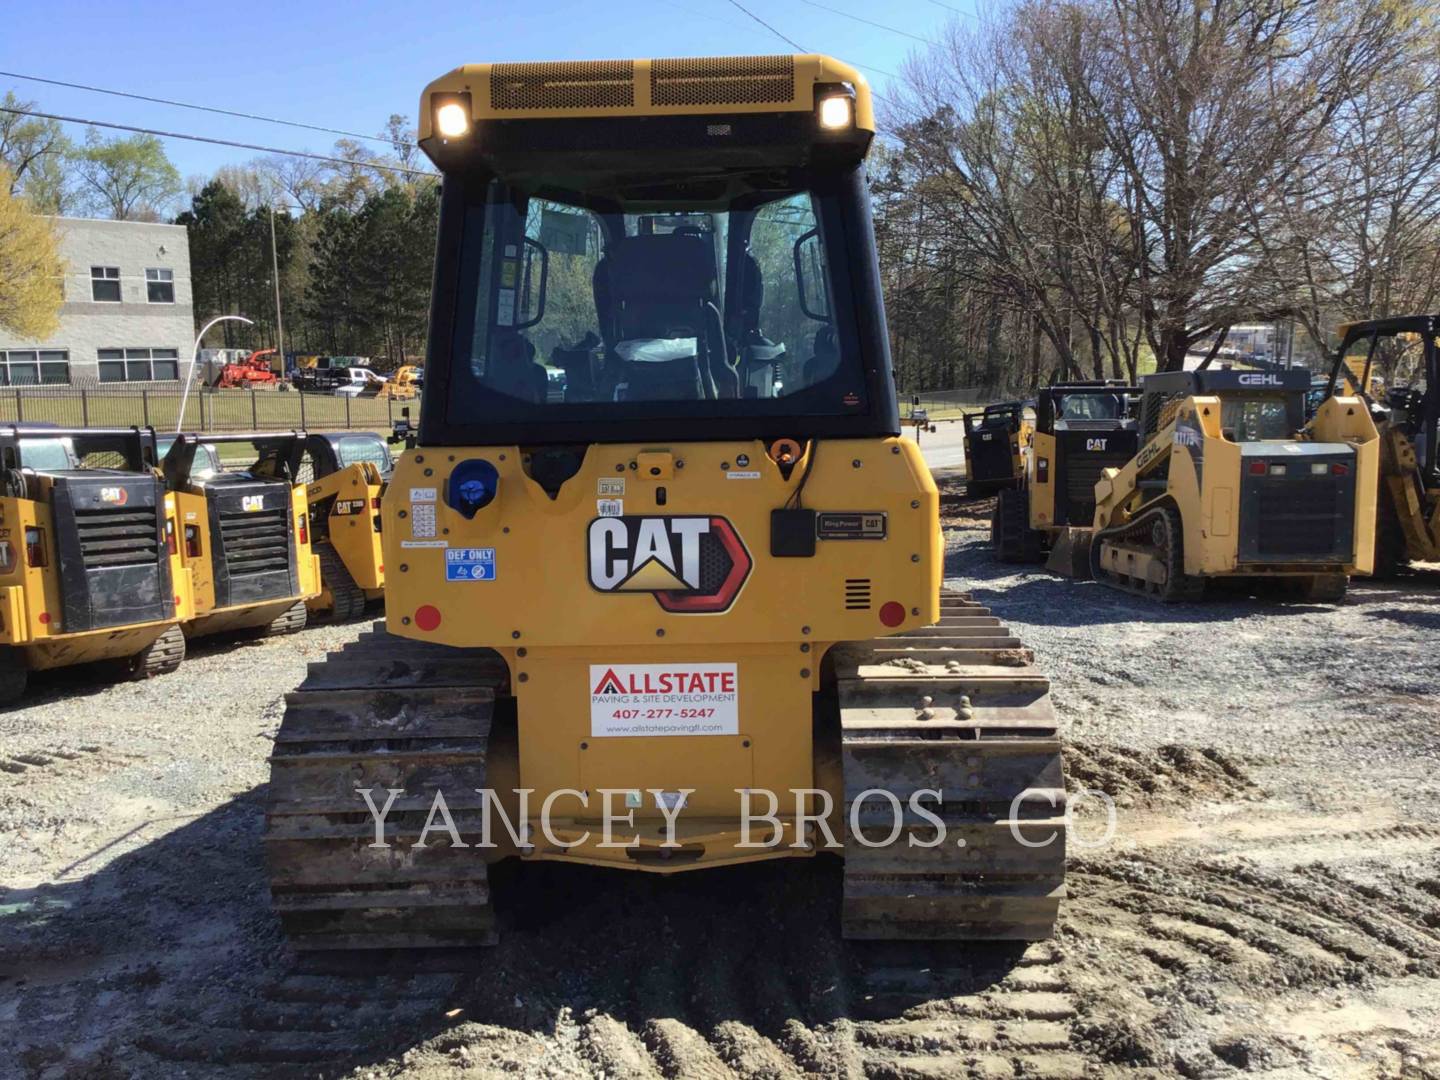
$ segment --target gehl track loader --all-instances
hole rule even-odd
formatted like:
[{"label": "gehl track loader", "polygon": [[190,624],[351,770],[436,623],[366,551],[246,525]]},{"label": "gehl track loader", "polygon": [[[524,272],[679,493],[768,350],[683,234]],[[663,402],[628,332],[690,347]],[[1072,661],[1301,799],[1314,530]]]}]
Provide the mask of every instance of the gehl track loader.
[{"label": "gehl track loader", "polygon": [[[1047,682],[1014,660],[996,620],[961,597],[942,598],[938,492],[913,442],[901,438],[863,166],[874,128],[869,89],[854,69],[818,55],[465,66],[433,82],[421,98],[420,145],[443,173],[437,266],[418,444],[400,458],[382,504],[387,622],[317,666],[288,704],[271,759],[266,846],[273,900],[297,948],[448,946],[493,941],[487,864],[506,855],[664,874],[832,851],[845,857],[842,931],[857,938],[1036,938],[1050,934],[1063,884],[1065,794]],[[564,393],[556,393],[542,360],[566,355]]]},{"label": "gehl track loader", "polygon": [[176,620],[187,615],[187,590],[180,581],[174,546],[174,512],[157,473],[154,433],[149,428],[72,430],[7,426],[0,429],[0,674],[0,702],[14,701],[24,693],[30,671],[104,660],[114,660],[118,671],[138,679],[173,671],[185,656],[185,641]]},{"label": "gehl track loader", "polygon": [[1171,602],[1198,598],[1209,581],[1243,579],[1247,585],[1266,584],[1311,601],[1343,598],[1351,572],[1368,572],[1373,557],[1375,504],[1380,451],[1379,438],[1364,401],[1353,397],[1330,397],[1306,425],[1304,400],[1311,383],[1309,371],[1201,370],[1142,377],[1141,448],[1131,461],[1119,469],[1107,469],[1096,486],[1096,507],[1089,551],[1092,575],[1106,584]]},{"label": "gehl track loader", "polygon": [[1023,450],[1029,446],[1034,429],[1033,420],[1025,403],[1017,401],[987,405],[981,413],[968,413],[963,416],[967,478],[966,493],[972,495],[1018,486],[1024,473]]},{"label": "gehl track loader", "polygon": [[[179,547],[182,562],[192,584],[195,608],[183,625],[187,638],[252,629],[271,634],[294,632],[306,626],[306,600],[320,593],[319,566],[311,550],[305,487],[296,481],[306,437],[302,431],[285,433],[183,434],[176,436],[162,463],[163,479],[174,497],[182,531]],[[216,451],[236,447],[248,448],[246,465],[215,472]]]},{"label": "gehl track loader", "polygon": [[[1414,315],[1350,324],[1340,327],[1342,340],[1326,391],[1327,399],[1345,391],[1341,378],[1357,387],[1375,419],[1380,437],[1380,490],[1377,505],[1374,575],[1389,578],[1410,562],[1440,562],[1440,389],[1440,315]],[[1383,359],[1390,374],[1406,381],[1388,388],[1383,403],[1371,398],[1372,377]]]},{"label": "gehl track loader", "polygon": [[1071,576],[1087,574],[1083,542],[1093,522],[1095,503],[1094,485],[1105,468],[1123,465],[1138,449],[1138,423],[1133,411],[1138,388],[1114,382],[1095,381],[1051,384],[1037,394],[1035,427],[1023,456],[1024,472],[1018,490],[1001,490],[991,522],[991,548],[999,561],[1015,563],[1047,562],[1048,568]]}]

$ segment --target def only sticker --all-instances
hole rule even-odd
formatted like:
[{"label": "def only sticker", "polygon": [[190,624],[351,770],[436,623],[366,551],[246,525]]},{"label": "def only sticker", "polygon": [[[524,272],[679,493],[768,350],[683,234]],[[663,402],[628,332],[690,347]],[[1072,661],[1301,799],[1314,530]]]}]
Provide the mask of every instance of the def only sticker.
[{"label": "def only sticker", "polygon": [[494,581],[496,577],[496,561],[494,548],[457,548],[446,550],[446,581]]},{"label": "def only sticker", "polygon": [[738,735],[738,665],[731,663],[663,664],[590,665],[591,737],[618,737]]}]

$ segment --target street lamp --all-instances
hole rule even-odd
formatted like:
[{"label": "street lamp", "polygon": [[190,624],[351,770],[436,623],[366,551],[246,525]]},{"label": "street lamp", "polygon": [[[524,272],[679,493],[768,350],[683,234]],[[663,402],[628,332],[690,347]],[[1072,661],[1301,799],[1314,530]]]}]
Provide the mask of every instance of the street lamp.
[{"label": "street lamp", "polygon": [[239,321],[248,325],[253,325],[253,321],[242,316],[234,315],[223,315],[213,319],[204,326],[196,337],[192,350],[192,355],[182,395],[176,429],[177,434],[181,433],[189,393],[193,378],[198,351],[204,336],[214,325],[224,321]]}]

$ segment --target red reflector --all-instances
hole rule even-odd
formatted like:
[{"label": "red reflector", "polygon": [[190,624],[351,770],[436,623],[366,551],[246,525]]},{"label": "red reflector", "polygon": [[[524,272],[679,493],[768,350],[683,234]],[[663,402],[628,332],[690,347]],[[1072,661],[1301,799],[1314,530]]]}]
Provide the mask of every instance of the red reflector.
[{"label": "red reflector", "polygon": [[181,607],[182,603],[181,597],[178,594],[174,596],[174,605],[177,609]]},{"label": "red reflector", "polygon": [[1349,468],[1345,463],[1332,463],[1330,470],[1333,476],[1344,476],[1349,474]]},{"label": "red reflector", "polygon": [[441,614],[435,606],[425,605],[417,609],[414,618],[415,626],[424,631],[433,631],[441,624]]},{"label": "red reflector", "polygon": [[38,621],[42,624],[49,624],[51,621],[51,615],[47,612],[41,612],[38,617]]},{"label": "red reflector", "polygon": [[384,564],[380,564],[378,567],[378,572],[383,574],[385,570]]},{"label": "red reflector", "polygon": [[905,620],[906,612],[903,605],[894,601],[883,604],[879,611],[880,622],[888,627],[897,627]]},{"label": "red reflector", "polygon": [[1252,475],[1264,475],[1267,470],[1267,462],[1256,460],[1250,463],[1248,472]]},{"label": "red reflector", "polygon": [[382,504],[379,496],[371,498],[371,505],[372,509],[379,510]]},{"label": "red reflector", "polygon": [[299,539],[302,544],[309,544],[308,522],[306,517],[303,514],[299,519]]}]

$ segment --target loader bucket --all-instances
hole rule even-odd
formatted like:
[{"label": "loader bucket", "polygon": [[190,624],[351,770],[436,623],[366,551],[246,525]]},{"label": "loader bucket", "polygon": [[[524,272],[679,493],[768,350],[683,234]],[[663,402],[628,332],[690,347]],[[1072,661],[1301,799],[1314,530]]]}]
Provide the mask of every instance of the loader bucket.
[{"label": "loader bucket", "polygon": [[1086,580],[1092,577],[1090,555],[1092,530],[1084,528],[1064,528],[1056,535],[1045,568],[1054,573],[1079,580]]}]

